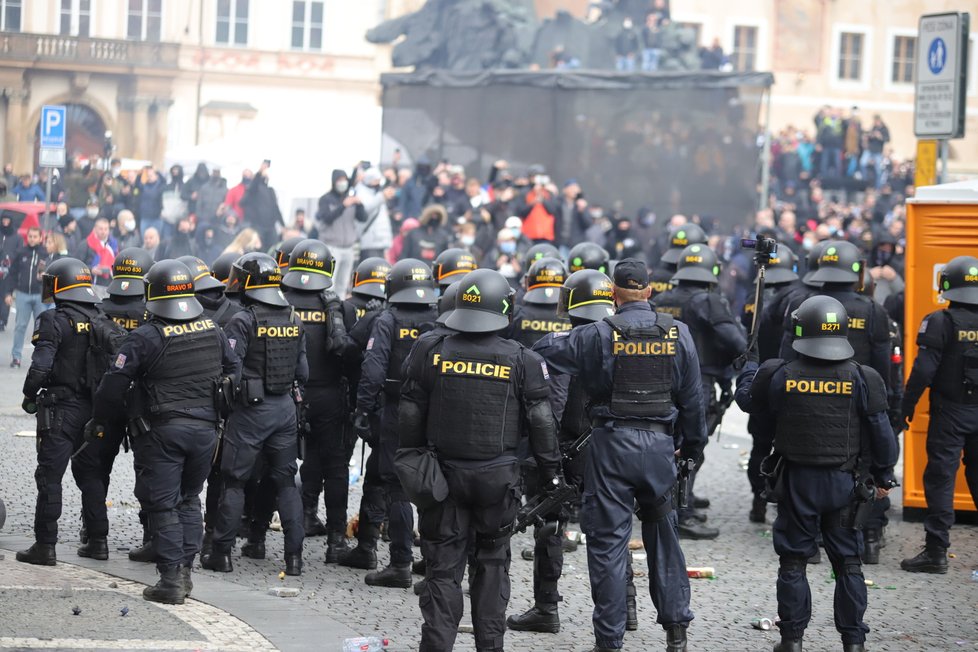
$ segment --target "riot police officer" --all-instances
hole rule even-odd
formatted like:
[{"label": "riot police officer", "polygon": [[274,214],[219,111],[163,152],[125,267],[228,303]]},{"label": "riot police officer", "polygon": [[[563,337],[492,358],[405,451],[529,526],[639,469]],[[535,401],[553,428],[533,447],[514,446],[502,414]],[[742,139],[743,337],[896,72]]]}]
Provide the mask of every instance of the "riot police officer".
[{"label": "riot police officer", "polygon": [[613,298],[619,310],[613,317],[544,337],[533,347],[555,372],[572,375],[581,381],[591,402],[589,414],[593,428],[583,483],[582,528],[588,539],[587,553],[594,607],[593,621],[597,652],[621,649],[626,623],[626,569],[633,511],[638,502],[643,538],[649,557],[650,593],[667,636],[668,650],[685,650],[686,629],[693,616],[689,608],[689,587],[684,556],[679,544],[672,495],[677,476],[675,450],[685,458],[699,459],[706,439],[698,356],[687,326],[666,314],[651,312],[648,270],[643,260],[625,259],[614,268]]},{"label": "riot police officer", "polygon": [[239,303],[231,301],[225,294],[226,283],[215,276],[213,272],[203,260],[195,256],[184,256],[176,259],[188,266],[194,276],[194,290],[196,298],[204,310],[203,314],[208,318],[213,319],[217,325],[223,329],[229,323],[232,316],[242,308]]},{"label": "riot police officer", "polygon": [[107,289],[108,296],[101,302],[101,309],[117,323],[128,331],[133,331],[145,322],[144,276],[153,264],[152,256],[144,248],[132,247],[120,251],[115,258],[112,269],[112,280]]},{"label": "riot police officer", "polygon": [[595,243],[587,242],[583,242],[572,247],[568,254],[567,261],[567,266],[570,272],[572,273],[581,269],[593,269],[605,274],[609,274],[609,267],[610,255],[605,249]]},{"label": "riot police officer", "polygon": [[[356,317],[358,321],[369,313],[379,313],[386,298],[386,282],[391,266],[385,259],[377,257],[372,257],[360,262],[355,270],[351,286],[349,303],[354,307]],[[366,340],[365,338],[361,348],[365,348]],[[365,332],[369,337],[369,327]]]},{"label": "riot police officer", "polygon": [[478,267],[475,257],[464,249],[456,248],[449,248],[444,251],[436,258],[432,267],[432,272],[440,294],[452,283]]},{"label": "riot police officer", "polygon": [[275,260],[284,275],[288,270],[290,258],[292,252],[295,246],[307,238],[304,236],[294,236],[279,243],[275,249]]},{"label": "riot police officer", "polygon": [[136,495],[146,513],[160,578],[156,585],[143,590],[146,600],[181,605],[192,590],[191,569],[201,544],[202,528],[200,497],[217,443],[217,422],[227,407],[221,404],[223,379],[234,372],[234,361],[227,338],[213,320],[202,317],[202,308],[193,295],[193,273],[180,261],[166,260],[155,263],[146,276],[147,311],[153,318],[133,332],[123,344],[112,368],[105,375],[96,394],[94,422],[105,423],[121,412],[131,411],[133,396],[125,390],[135,382],[141,406],[132,437],[137,468]]},{"label": "riot police officer", "polygon": [[[304,326],[309,373],[304,393],[305,419],[308,426],[304,434],[304,454],[300,472],[302,482],[303,520],[306,537],[327,534],[326,563],[333,563],[347,550],[346,531],[349,475],[348,466],[355,440],[349,427],[348,382],[359,367],[360,355],[346,333],[356,322],[354,308],[345,304],[332,290],[335,260],[326,244],[313,238],[299,242],[293,249],[289,261],[289,270],[282,279],[285,294]],[[324,493],[327,520],[324,525],[317,516],[320,491]]]},{"label": "riot police officer", "polygon": [[[558,590],[558,582],[562,573],[564,529],[568,516],[562,509],[544,517],[547,522],[557,522],[557,528],[536,526],[534,531],[533,572],[534,606],[524,613],[507,618],[507,626],[512,630],[557,633],[560,627],[558,604],[562,599]],[[596,270],[585,269],[572,273],[561,287],[557,313],[566,316],[574,327],[598,321],[615,313],[612,295],[612,282],[607,276]],[[584,385],[580,378],[572,378],[567,388],[566,399],[561,411],[558,441],[562,449],[590,429],[590,420],[587,414],[587,398]],[[585,449],[573,462],[564,464],[563,473],[568,484],[579,485],[583,474]],[[528,495],[532,496],[543,491],[536,483],[536,473],[526,473],[524,479]],[[635,593],[633,585],[628,595],[629,613],[634,614]]]},{"label": "riot police officer", "polygon": [[949,531],[954,521],[953,496],[956,476],[963,453],[966,480],[973,500],[978,498],[978,258],[971,256],[957,256],[939,274],[939,287],[944,300],[950,302],[948,309],[932,312],[924,318],[917,336],[918,350],[904,394],[901,412],[905,423],[913,420],[917,403],[925,388],[930,388],[930,405],[926,444],[927,460],[923,480],[927,509],[925,521],[925,547],[921,553],[900,563],[904,571],[946,574],[948,568],[947,551],[950,544]]},{"label": "riot police officer", "polygon": [[537,355],[518,344],[495,335],[509,324],[513,295],[507,279],[494,270],[480,269],[463,276],[454,309],[445,324],[459,334],[426,338],[412,353],[400,399],[400,450],[433,448],[447,483],[447,498],[423,509],[420,519],[420,534],[426,545],[427,575],[420,602],[423,618],[421,650],[450,650],[454,646],[463,598],[460,584],[470,543],[474,543],[474,573],[470,580],[476,650],[483,652],[502,651],[505,631],[505,610],[509,595],[510,529],[518,509],[519,464],[516,453],[523,422],[527,424],[530,443],[544,487],[558,483],[559,456],[548,398],[549,391],[547,366]]},{"label": "riot police officer", "polygon": [[524,278],[525,293],[514,314],[512,323],[504,336],[517,341],[527,347],[531,347],[548,332],[560,332],[570,330],[571,326],[569,319],[557,315],[557,304],[566,275],[563,263],[555,258],[542,258],[532,264]]},{"label": "riot police officer", "polygon": [[[401,588],[409,588],[412,584],[411,574],[413,535],[413,512],[394,469],[393,461],[397,446],[397,423],[403,364],[416,340],[424,330],[429,330],[438,316],[434,306],[437,300],[430,268],[423,261],[405,258],[392,266],[386,284],[388,307],[374,319],[361,368],[354,423],[358,436],[372,444],[374,454],[378,454],[377,467],[387,505],[391,561],[385,569],[367,574],[365,580],[368,585]],[[359,521],[357,554],[368,566],[371,559],[376,564],[376,542],[383,512],[382,505],[361,505],[361,512],[370,522]],[[374,442],[375,431],[370,427],[370,417],[383,401],[378,441]]]},{"label": "riot police officer", "polygon": [[219,572],[233,571],[230,552],[244,507],[244,486],[254,470],[256,459],[261,455],[265,460],[267,477],[273,484],[285,539],[285,573],[300,576],[302,568],[303,525],[301,500],[294,479],[297,470],[298,442],[298,425],[292,392],[294,384],[304,385],[309,376],[302,325],[280,289],[281,271],[275,260],[266,254],[252,253],[241,257],[233,266],[230,285],[239,284],[245,308],[233,316],[225,331],[239,365],[236,375],[238,398],[225,437],[221,472],[224,484],[211,554],[202,558],[202,567]]},{"label": "riot police officer", "polygon": [[[799,279],[797,272],[797,257],[786,244],[779,243],[775,254],[768,259],[766,266],[765,283],[760,314],[756,314],[754,300],[750,298],[743,308],[742,323],[746,329],[757,328],[757,343],[760,362],[778,357],[783,321],[780,314],[773,320],[767,308],[771,303],[776,303],[788,292]],[[765,523],[767,502],[762,496],[764,485],[760,470],[761,461],[771,453],[773,429],[763,422],[764,417],[757,415],[749,415],[747,428],[752,437],[752,443],[747,470],[747,474],[753,495],[752,505],[749,515],[750,522]]]},{"label": "riot police officer", "polygon": [[100,314],[96,305],[99,301],[93,289],[91,272],[88,266],[73,258],[62,258],[47,266],[42,275],[42,302],[55,304],[55,309],[42,312],[37,320],[32,338],[34,350],[23,388],[24,400],[22,406],[27,413],[37,415],[37,467],[34,475],[38,490],[34,522],[35,544],[15,555],[18,561],[40,565],[55,565],[58,524],[62,509],[62,480],[70,460],[73,473],[82,495],[83,524],[89,540],[78,549],[79,556],[104,560],[108,558],[107,534],[108,524],[105,503],[105,492],[98,446],[87,446],[82,450],[85,426],[92,414],[92,396],[98,379],[88,360],[92,323]]},{"label": "riot police officer", "polygon": [[241,256],[234,252],[228,252],[222,254],[215,260],[211,266],[211,274],[219,281],[226,286],[230,277],[233,263]]},{"label": "riot police officer", "polygon": [[670,228],[668,236],[669,248],[663,253],[658,263],[652,271],[650,277],[653,298],[662,293],[672,288],[672,279],[676,271],[681,254],[686,247],[695,244],[705,245],[707,241],[706,234],[700,226],[692,222]]},{"label": "riot police officer", "polygon": [[526,269],[537,261],[543,258],[555,258],[562,261],[562,257],[558,248],[552,244],[546,242],[542,242],[533,245],[526,251],[524,259],[521,263],[521,268]]},{"label": "riot police officer", "polygon": [[[746,335],[741,325],[736,321],[726,300],[719,293],[711,291],[719,282],[719,262],[713,250],[704,244],[692,244],[682,250],[673,279],[674,288],[655,297],[654,304],[657,311],[669,314],[687,325],[697,350],[700,368],[703,400],[706,411],[708,435],[712,435],[718,425],[722,414],[717,402],[715,386],[726,374],[732,363],[747,347]],[[719,530],[699,522],[705,518],[694,510],[710,506],[708,499],[694,496],[695,477],[704,460],[699,458],[690,477],[690,506],[679,511],[679,526],[681,536],[693,539],[712,539],[718,536]]]},{"label": "riot police officer", "polygon": [[[790,283],[782,293],[778,293],[771,301],[765,303],[762,314],[762,319],[764,323],[776,324],[778,328],[783,328],[786,320],[790,317],[790,313],[806,299],[819,293],[822,283],[811,280],[813,275],[818,268],[818,260],[829,241],[822,241],[815,244],[806,256],[805,270],[801,278]],[[782,336],[778,334],[779,355],[780,353],[780,341]]]},{"label": "riot police officer", "polygon": [[892,484],[897,451],[887,412],[887,397],[883,379],[870,367],[853,362],[853,348],[847,338],[848,318],[844,305],[832,297],[818,296],[807,299],[792,315],[794,339],[791,345],[799,357],[791,362],[772,358],[758,368],[753,364],[739,377],[736,395],[739,406],[750,414],[769,414],[775,423],[774,449],[781,462],[770,461],[777,479],[772,485],[778,504],[778,516],[773,527],[773,543],[780,560],[777,584],[779,623],[782,641],[774,648],[776,652],[800,652],[811,615],[811,596],[806,574],[807,561],[818,550],[817,535],[819,528],[835,575],[835,622],[846,652],[862,652],[868,628],[862,620],[868,602],[860,558],[862,547],[859,518],[866,503],[885,495]]}]

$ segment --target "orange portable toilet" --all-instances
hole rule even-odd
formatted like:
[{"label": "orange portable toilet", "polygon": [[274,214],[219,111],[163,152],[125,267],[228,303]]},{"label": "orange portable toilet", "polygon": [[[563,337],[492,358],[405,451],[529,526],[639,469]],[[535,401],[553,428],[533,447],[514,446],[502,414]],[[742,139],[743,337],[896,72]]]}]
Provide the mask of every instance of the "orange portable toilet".
[{"label": "orange portable toilet", "polygon": [[[929,313],[946,307],[947,303],[940,298],[938,290],[938,274],[947,262],[959,255],[978,255],[978,181],[973,180],[917,188],[915,196],[907,201],[907,241],[905,279],[905,377],[909,376],[917,352],[916,337],[922,319]],[[922,478],[927,459],[925,445],[929,416],[929,391],[925,391],[917,406],[910,431],[904,433],[904,517],[912,519],[923,516],[926,505]],[[965,521],[975,518],[975,506],[965,481],[962,464],[956,479],[954,505],[955,511],[968,512]]]}]

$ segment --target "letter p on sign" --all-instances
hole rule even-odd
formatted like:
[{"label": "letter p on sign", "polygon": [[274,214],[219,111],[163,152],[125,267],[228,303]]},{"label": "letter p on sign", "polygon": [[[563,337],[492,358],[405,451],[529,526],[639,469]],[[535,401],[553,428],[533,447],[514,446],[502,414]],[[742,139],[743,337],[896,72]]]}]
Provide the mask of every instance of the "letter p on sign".
[{"label": "letter p on sign", "polygon": [[46,148],[64,148],[66,139],[66,108],[63,106],[44,106],[42,109],[41,120],[40,146]]}]

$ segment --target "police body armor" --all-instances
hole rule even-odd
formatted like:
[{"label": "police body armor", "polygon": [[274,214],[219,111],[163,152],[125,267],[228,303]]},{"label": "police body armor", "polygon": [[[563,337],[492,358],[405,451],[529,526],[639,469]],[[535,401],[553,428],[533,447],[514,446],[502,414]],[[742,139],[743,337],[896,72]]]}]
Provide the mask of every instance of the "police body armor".
[{"label": "police body armor", "polygon": [[96,315],[96,308],[66,303],[62,303],[56,307],[68,318],[71,336],[62,338],[59,344],[56,357],[46,384],[47,389],[68,388],[78,397],[89,396],[95,388],[88,388],[87,357],[90,340],[91,319]]},{"label": "police body armor", "polygon": [[[201,317],[196,320],[173,323],[155,319],[149,321],[159,332],[164,342],[163,353],[146,373],[141,384],[147,395],[148,417],[152,419],[177,416],[185,410],[196,408],[214,408],[218,383],[222,372],[222,349],[217,325],[212,319]],[[209,391],[200,391],[204,386]]]},{"label": "police body armor", "polygon": [[588,404],[589,398],[584,383],[576,377],[572,377],[569,382],[566,399],[558,433],[558,442],[563,443],[569,443],[574,441],[590,427],[590,420],[588,416]]},{"label": "police body armor", "polygon": [[110,295],[104,299],[100,305],[103,312],[119,325],[131,332],[146,322],[146,314],[145,303],[142,297],[135,297],[135,300],[121,301],[116,297]]},{"label": "police body armor", "polygon": [[951,323],[952,336],[945,342],[940,362],[933,387],[942,397],[954,402],[969,405],[978,405],[978,310],[955,307],[951,307],[945,310],[945,316]]},{"label": "police body armor", "polygon": [[852,361],[862,365],[870,365],[872,358],[874,319],[874,301],[869,297],[863,295],[853,294],[840,301],[846,309],[849,318],[847,338],[854,351]]},{"label": "police body armor", "polygon": [[861,445],[861,422],[854,397],[854,388],[858,379],[859,366],[850,360],[834,364],[816,364],[802,358],[785,364],[786,384],[783,400],[779,410],[775,435],[775,449],[791,462],[810,466],[838,468],[848,470],[855,468]]},{"label": "police body armor", "polygon": [[391,341],[385,385],[388,400],[399,400],[401,386],[403,378],[402,373],[402,367],[414,344],[422,332],[422,326],[426,324],[433,324],[438,315],[434,309],[418,310],[407,310],[396,307],[389,308],[394,322]]},{"label": "police body armor", "polygon": [[541,305],[528,303],[521,306],[515,316],[513,327],[513,339],[530,348],[545,335],[552,332],[561,332],[571,330],[570,319],[558,317],[556,313],[556,305]]},{"label": "police body armor", "polygon": [[673,367],[678,337],[673,318],[669,315],[660,313],[654,326],[632,324],[619,314],[603,319],[612,326],[612,353],[614,358],[613,383],[610,399],[610,412],[612,417],[629,418],[660,418],[669,416],[675,407],[672,399]]},{"label": "police body armor", "polygon": [[299,291],[287,291],[286,296],[295,309],[295,315],[302,323],[306,338],[306,352],[309,369],[309,377],[306,386],[332,386],[341,382],[342,376],[338,362],[334,355],[327,353],[327,343],[330,333],[329,317],[321,294],[317,292]]},{"label": "police body armor", "polygon": [[242,379],[262,379],[265,393],[271,395],[282,395],[289,392],[295,377],[295,372],[301,339],[301,330],[298,319],[294,315],[292,308],[274,308],[257,303],[246,308],[253,313],[255,320],[255,331],[243,362]]},{"label": "police body armor", "polygon": [[685,285],[678,285],[671,290],[654,298],[655,311],[667,314],[687,325],[697,351],[701,368],[722,368],[728,365],[717,351],[714,341],[702,332],[702,328],[693,322],[690,307],[694,297],[708,293],[709,289]]},{"label": "police body armor", "polygon": [[214,304],[198,293],[197,297],[204,309],[204,315],[214,321],[220,328],[224,328],[229,324],[231,319],[236,313],[242,309],[241,305],[222,295],[220,301]]},{"label": "police body armor", "polygon": [[522,369],[516,366],[523,353],[516,343],[504,340],[495,353],[456,337],[444,338],[434,365],[435,387],[429,408],[427,426],[428,439],[441,458],[448,459],[490,460],[506,453],[514,454],[520,437],[521,412],[518,381],[522,376]]}]

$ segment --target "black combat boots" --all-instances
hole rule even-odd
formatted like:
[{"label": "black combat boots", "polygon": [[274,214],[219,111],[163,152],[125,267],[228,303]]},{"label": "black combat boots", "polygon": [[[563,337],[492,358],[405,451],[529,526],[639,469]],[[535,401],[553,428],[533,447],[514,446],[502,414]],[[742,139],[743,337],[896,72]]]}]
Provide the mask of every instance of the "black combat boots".
[{"label": "black combat boots", "polygon": [[98,560],[107,560],[109,556],[109,552],[106,538],[102,537],[98,538],[94,537],[89,537],[87,542],[82,544],[77,550],[78,557],[90,558]]},{"label": "black combat boots", "polygon": [[179,566],[179,575],[183,588],[185,597],[189,597],[193,589],[192,574],[192,568],[189,566]]},{"label": "black combat boots", "polygon": [[35,543],[26,550],[17,552],[16,557],[16,561],[37,565],[53,566],[56,565],[56,559],[55,544],[50,544]]},{"label": "black combat boots", "polygon": [[379,527],[366,522],[361,518],[359,525],[358,537],[358,545],[341,555],[338,560],[338,565],[367,570],[375,570],[378,564],[376,548],[379,535]]},{"label": "black combat boots", "polygon": [[167,604],[184,604],[187,593],[181,574],[181,566],[173,566],[160,571],[160,577],[155,586],[144,588],[143,595],[145,600]]},{"label": "black combat boots", "polygon": [[559,633],[560,627],[557,603],[545,603],[537,602],[531,609],[520,615],[508,617],[506,622],[509,629],[516,631],[528,631],[544,633]]},{"label": "black combat boots", "polygon": [[626,631],[636,631],[638,628],[637,603],[636,596],[636,589],[633,583],[629,582],[626,586]]},{"label": "black combat boots", "polygon": [[285,573],[289,576],[297,576],[301,575],[303,564],[301,551],[296,553],[285,553],[285,558],[286,566]]},{"label": "black combat boots", "polygon": [[803,652],[802,639],[798,639],[782,638],[782,640],[774,646],[774,652]]},{"label": "black combat boots", "polygon": [[229,548],[222,548],[218,546],[214,546],[210,554],[205,556],[201,555],[201,564],[204,569],[211,570],[217,572],[233,572],[233,567]]},{"label": "black combat boots", "polygon": [[374,586],[393,588],[411,588],[413,583],[410,563],[404,564],[391,564],[382,570],[369,573],[365,576],[365,583],[369,585]]},{"label": "black combat boots", "polygon": [[865,645],[862,643],[849,643],[843,645],[843,652],[865,652]]},{"label": "black combat boots", "polygon": [[305,537],[314,537],[323,536],[328,533],[325,524],[319,518],[317,512],[317,508],[314,506],[304,508],[303,521],[305,533]]},{"label": "black combat boots", "polygon": [[751,509],[749,513],[749,521],[753,523],[765,523],[766,519],[767,501],[761,497],[755,496],[753,499]]},{"label": "black combat boots", "polygon": [[687,642],[686,627],[680,624],[672,624],[664,627],[666,633],[667,641],[666,652],[686,652],[687,648]]},{"label": "black combat boots", "polygon": [[142,544],[138,547],[130,550],[128,556],[131,561],[147,563],[151,563],[155,562],[156,558],[151,539],[146,533],[144,528],[144,535]]},{"label": "black combat boots", "polygon": [[249,533],[247,541],[241,548],[241,552],[242,556],[258,560],[266,559],[266,547],[265,538],[266,530],[263,525],[261,528],[252,527]]},{"label": "black combat boots", "polygon": [[340,557],[349,552],[350,548],[344,531],[337,531],[328,534],[326,551],[325,556],[325,563],[329,564],[334,563],[338,563]]},{"label": "black combat boots", "polygon": [[863,533],[864,539],[864,545],[862,557],[862,563],[868,565],[874,565],[879,564],[880,550],[881,546],[880,535],[880,530],[874,529],[865,529]]},{"label": "black combat boots", "polygon": [[936,574],[946,574],[948,569],[947,552],[945,548],[939,546],[928,544],[919,554],[912,558],[904,559],[901,563],[901,568],[908,572],[918,572]]}]

